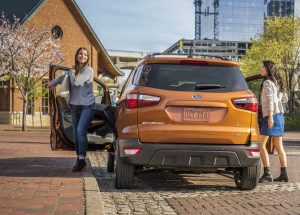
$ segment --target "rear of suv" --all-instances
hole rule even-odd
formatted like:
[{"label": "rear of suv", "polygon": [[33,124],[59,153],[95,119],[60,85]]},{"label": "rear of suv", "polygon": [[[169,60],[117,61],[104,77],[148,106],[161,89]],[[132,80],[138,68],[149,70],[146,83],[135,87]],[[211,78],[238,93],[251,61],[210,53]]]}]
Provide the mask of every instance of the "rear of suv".
[{"label": "rear of suv", "polygon": [[109,155],[107,166],[108,171],[115,173],[115,185],[117,189],[129,188],[133,186],[136,169],[151,168],[168,169],[207,172],[213,172],[231,175],[239,189],[244,190],[254,189],[257,185],[260,173],[260,164],[257,115],[258,104],[255,95],[250,91],[237,63],[222,60],[202,58],[197,56],[165,55],[151,55],[142,60],[138,66],[133,70],[123,88],[116,109],[116,132],[114,146]]}]

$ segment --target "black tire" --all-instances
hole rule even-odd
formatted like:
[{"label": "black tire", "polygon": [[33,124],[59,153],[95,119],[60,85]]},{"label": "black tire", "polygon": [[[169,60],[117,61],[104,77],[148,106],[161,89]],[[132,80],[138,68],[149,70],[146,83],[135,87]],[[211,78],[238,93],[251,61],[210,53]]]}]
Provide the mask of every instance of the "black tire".
[{"label": "black tire", "polygon": [[238,189],[243,190],[251,190],[255,188],[256,188],[257,185],[259,180],[260,175],[260,171],[261,167],[260,162],[258,164],[254,166],[244,167],[239,169],[235,175],[235,182]]},{"label": "black tire", "polygon": [[114,172],[114,153],[112,152],[108,152],[108,153],[107,157],[108,155],[107,162],[107,171],[111,173]]},{"label": "black tire", "polygon": [[135,166],[122,162],[122,161],[119,156],[119,153],[116,152],[115,155],[115,170],[114,168],[115,176],[115,188],[118,189],[129,189],[133,187],[135,172]]}]

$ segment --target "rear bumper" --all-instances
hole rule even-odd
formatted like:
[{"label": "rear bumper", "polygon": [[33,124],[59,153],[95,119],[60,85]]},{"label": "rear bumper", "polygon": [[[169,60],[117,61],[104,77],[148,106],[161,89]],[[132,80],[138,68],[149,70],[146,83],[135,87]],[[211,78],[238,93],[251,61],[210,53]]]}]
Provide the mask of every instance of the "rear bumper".
[{"label": "rear bumper", "polygon": [[[250,155],[248,150],[259,150],[259,142],[252,142],[251,146],[243,145],[208,145],[200,144],[202,145],[188,144],[170,144],[148,143],[141,143],[137,140],[119,140],[117,147],[120,149],[120,158],[124,162],[135,165],[142,165],[151,167],[168,168],[190,168],[194,169],[201,168],[213,168],[238,167],[255,166],[260,160],[260,156],[253,157]],[[138,147],[142,149],[138,155],[125,155],[123,148],[126,147]]]}]

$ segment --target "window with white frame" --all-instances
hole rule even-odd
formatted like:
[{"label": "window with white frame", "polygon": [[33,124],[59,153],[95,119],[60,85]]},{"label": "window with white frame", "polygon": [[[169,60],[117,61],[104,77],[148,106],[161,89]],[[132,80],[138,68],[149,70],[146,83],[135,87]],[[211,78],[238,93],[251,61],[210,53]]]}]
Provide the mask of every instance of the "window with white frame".
[{"label": "window with white frame", "polygon": [[0,81],[0,88],[4,88],[8,87],[9,81]]},{"label": "window with white frame", "polygon": [[[44,115],[48,115],[49,113],[49,95],[48,91],[43,95],[42,100],[42,114]],[[43,86],[45,86],[45,84],[49,81],[47,80],[43,80],[42,83],[43,81]]]}]

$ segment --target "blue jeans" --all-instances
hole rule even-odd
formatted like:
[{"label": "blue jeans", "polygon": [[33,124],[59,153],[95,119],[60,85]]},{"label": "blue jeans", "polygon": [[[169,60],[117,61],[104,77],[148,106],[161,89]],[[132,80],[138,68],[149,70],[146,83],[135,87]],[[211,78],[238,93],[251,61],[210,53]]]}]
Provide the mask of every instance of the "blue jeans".
[{"label": "blue jeans", "polygon": [[95,111],[93,110],[92,106],[85,106],[83,107],[72,107],[71,110],[71,114],[73,127],[74,137],[74,142],[77,156],[81,155],[86,157],[87,145],[88,147],[87,131],[90,124],[94,116]]}]

